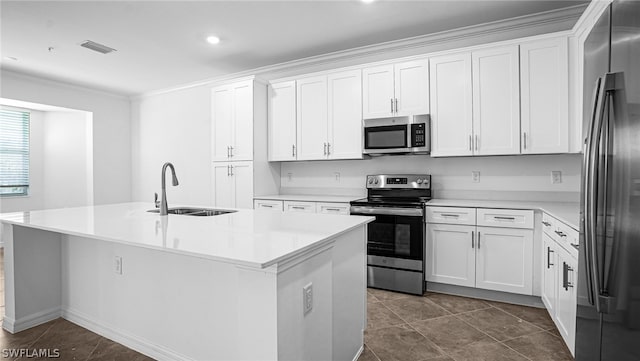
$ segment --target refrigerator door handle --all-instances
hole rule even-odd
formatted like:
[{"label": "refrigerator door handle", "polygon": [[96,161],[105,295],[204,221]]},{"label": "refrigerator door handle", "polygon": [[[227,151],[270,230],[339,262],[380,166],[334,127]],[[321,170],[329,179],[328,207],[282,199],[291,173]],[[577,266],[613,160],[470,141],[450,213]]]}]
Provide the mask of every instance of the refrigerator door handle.
[{"label": "refrigerator door handle", "polygon": [[585,139],[585,146],[583,160],[583,166],[584,172],[582,189],[584,190],[585,194],[583,205],[582,227],[584,236],[584,252],[586,271],[587,293],[589,305],[595,305],[595,295],[592,277],[594,273],[592,272],[591,240],[590,216],[591,202],[590,196],[592,160],[591,162],[592,135],[598,112],[600,90],[603,82],[600,76],[596,82],[593,99],[592,115],[587,131],[587,135]]}]

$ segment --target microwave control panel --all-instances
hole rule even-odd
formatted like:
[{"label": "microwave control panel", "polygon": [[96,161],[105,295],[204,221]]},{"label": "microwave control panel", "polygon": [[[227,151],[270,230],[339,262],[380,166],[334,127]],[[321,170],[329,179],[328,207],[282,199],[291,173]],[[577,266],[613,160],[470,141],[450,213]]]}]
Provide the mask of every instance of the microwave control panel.
[{"label": "microwave control panel", "polygon": [[425,138],[426,134],[425,127],[425,123],[418,123],[416,124],[411,124],[411,147],[424,147],[425,145]]}]

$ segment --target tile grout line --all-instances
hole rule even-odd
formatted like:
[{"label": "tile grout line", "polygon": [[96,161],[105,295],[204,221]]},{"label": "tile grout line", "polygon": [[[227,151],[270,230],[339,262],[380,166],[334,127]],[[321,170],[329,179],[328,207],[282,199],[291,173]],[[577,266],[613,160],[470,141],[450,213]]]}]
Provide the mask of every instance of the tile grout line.
[{"label": "tile grout line", "polygon": [[[524,322],[526,322],[531,325],[543,331],[545,331],[547,330],[543,328],[518,316],[511,313],[501,308],[496,306],[490,305],[490,306],[499,310]],[[528,306],[521,306],[524,307],[530,307]]]},{"label": "tile grout line", "polygon": [[85,361],[87,361],[91,359],[91,357],[95,351],[98,347],[101,342],[105,339],[102,335],[100,338],[93,349],[92,350],[87,357]]}]

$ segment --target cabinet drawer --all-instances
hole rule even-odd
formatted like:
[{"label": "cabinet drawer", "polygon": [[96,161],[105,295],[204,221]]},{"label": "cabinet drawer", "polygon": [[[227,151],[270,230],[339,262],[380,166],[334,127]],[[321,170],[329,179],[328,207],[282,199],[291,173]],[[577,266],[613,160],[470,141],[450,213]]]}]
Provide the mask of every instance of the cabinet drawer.
[{"label": "cabinet drawer", "polygon": [[544,233],[546,233],[553,238],[556,236],[556,232],[555,234],[557,220],[549,215],[545,213],[543,213],[542,218],[542,228]]},{"label": "cabinet drawer", "polygon": [[575,257],[577,256],[578,249],[573,246],[579,246],[579,232],[574,229],[563,223],[558,221],[557,224],[557,237],[554,238],[571,254]]},{"label": "cabinet drawer", "polygon": [[284,211],[291,212],[299,212],[312,213],[316,213],[316,203],[314,202],[287,201],[286,201],[284,201]]},{"label": "cabinet drawer", "polygon": [[263,200],[258,199],[254,200],[254,210],[258,210],[283,211],[283,201],[271,200]]},{"label": "cabinet drawer", "polygon": [[476,225],[476,208],[443,207],[425,206],[426,220],[429,223],[457,224],[470,225]]},{"label": "cabinet drawer", "polygon": [[331,214],[350,215],[350,204],[346,203],[330,203],[332,202],[326,203],[318,202],[316,205],[316,210],[318,213]]},{"label": "cabinet drawer", "polygon": [[480,226],[499,227],[504,228],[522,228],[533,229],[534,212],[531,210],[493,209],[479,208],[477,211],[477,225]]}]

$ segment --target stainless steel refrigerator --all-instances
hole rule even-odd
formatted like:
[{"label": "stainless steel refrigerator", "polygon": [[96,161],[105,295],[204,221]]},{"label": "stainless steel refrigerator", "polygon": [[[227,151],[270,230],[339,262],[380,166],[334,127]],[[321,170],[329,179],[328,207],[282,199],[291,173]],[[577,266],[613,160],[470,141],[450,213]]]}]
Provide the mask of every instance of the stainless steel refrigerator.
[{"label": "stainless steel refrigerator", "polygon": [[581,224],[575,355],[577,361],[603,360],[608,361],[640,361],[640,1],[613,1],[598,21],[585,42],[584,75],[584,130],[585,140],[582,176]]}]

